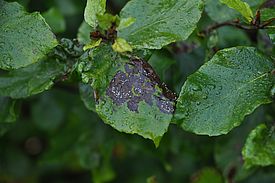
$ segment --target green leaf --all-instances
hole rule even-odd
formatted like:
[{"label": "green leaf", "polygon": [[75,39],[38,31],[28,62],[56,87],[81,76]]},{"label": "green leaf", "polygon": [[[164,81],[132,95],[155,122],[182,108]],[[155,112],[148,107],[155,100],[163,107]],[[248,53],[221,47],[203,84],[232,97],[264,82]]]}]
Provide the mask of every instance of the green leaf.
[{"label": "green leaf", "polygon": [[119,27],[118,25],[117,30],[121,30],[127,27],[128,27],[133,24],[136,20],[136,19],[132,17],[127,17],[129,18],[124,18],[120,20]]},{"label": "green leaf", "polygon": [[87,44],[91,42],[90,36],[90,32],[94,31],[93,30],[93,28],[87,24],[87,23],[83,21],[78,30],[77,36],[77,40],[81,43],[83,44]]},{"label": "green leaf", "polygon": [[42,14],[46,21],[52,29],[54,33],[60,33],[65,31],[66,27],[66,25],[64,17],[61,13],[60,10],[54,7],[52,8],[49,9],[49,10]]},{"label": "green leaf", "polygon": [[38,61],[43,57],[53,48],[58,44],[57,40],[42,16],[38,13],[32,13],[30,14],[24,11],[22,6],[17,3],[8,3],[2,0],[0,0],[0,33],[0,68],[5,70],[16,69],[27,66]]},{"label": "green leaf", "polygon": [[222,183],[224,182],[222,177],[220,173],[216,170],[213,168],[204,168],[204,169],[197,173],[193,178],[192,183]]},{"label": "green leaf", "polygon": [[120,17],[116,16],[106,13],[102,15],[98,14],[97,17],[98,23],[100,28],[104,30],[105,30],[109,29],[112,25],[114,23],[116,24],[114,25],[119,24],[119,18]]},{"label": "green leaf", "polygon": [[106,0],[87,0],[87,2],[84,14],[84,18],[87,23],[93,28],[96,28],[98,24],[97,15],[103,15],[105,13],[106,9]]},{"label": "green leaf", "polygon": [[83,83],[79,84],[79,88],[81,100],[83,101],[87,109],[88,109],[95,112],[95,107],[94,92],[91,86],[87,84],[81,84]]},{"label": "green leaf", "polygon": [[153,49],[159,49],[168,44],[179,40],[183,40],[187,39],[194,30],[198,21],[200,19],[203,7],[203,2],[200,0],[169,0],[171,1],[163,0],[151,0],[150,2],[147,0],[132,0],[123,8],[120,14],[121,19],[132,17],[137,20],[130,26],[120,30],[118,30],[118,37],[124,38],[128,42],[135,48],[140,49],[144,48]]},{"label": "green leaf", "polygon": [[216,22],[222,22],[234,19],[238,17],[239,13],[236,11],[230,8],[224,4],[223,4],[218,0],[206,0],[206,3],[205,10],[211,19],[215,21]]},{"label": "green leaf", "polygon": [[101,38],[97,40],[91,40],[91,42],[83,47],[83,50],[86,51],[86,50],[94,48],[99,46],[102,41],[102,38]]},{"label": "green leaf", "polygon": [[114,128],[122,132],[133,134],[138,134],[146,138],[152,139],[155,143],[157,147],[162,136],[167,130],[172,117],[174,102],[167,96],[171,93],[160,83],[160,81],[149,65],[145,62],[139,59],[130,59],[122,56],[112,50],[111,46],[105,45],[91,50],[88,58],[81,58],[88,64],[82,64],[82,68],[88,68],[90,62],[90,70],[84,73],[86,77],[91,78],[90,82],[91,82],[98,99],[96,107],[97,112],[104,122],[110,125]]},{"label": "green leaf", "polygon": [[271,61],[252,47],[234,47],[236,48],[225,49],[217,52],[213,58],[205,64],[195,73],[189,76],[183,87],[178,99],[174,119],[184,129],[199,134],[214,136],[228,133],[233,128],[240,125],[245,116],[254,111],[259,105],[272,102],[270,92],[275,79],[270,73],[274,66]]},{"label": "green leaf", "polygon": [[6,97],[1,97],[0,95],[0,123],[5,122],[3,123],[8,123],[16,121],[16,120],[18,116],[18,107],[16,101],[11,99],[12,98]]},{"label": "green leaf", "polygon": [[225,4],[229,7],[236,10],[237,11],[242,14],[243,18],[244,16],[248,22],[251,22],[253,18],[253,14],[251,9],[248,3],[244,2],[241,0],[220,0],[220,2]]},{"label": "green leaf", "polygon": [[249,168],[253,166],[262,166],[275,165],[275,138],[274,127],[271,128],[273,129],[268,129],[265,124],[260,124],[260,125],[253,130],[252,130],[247,139],[244,147],[242,151],[242,153],[244,160],[245,164],[244,164],[246,168]]},{"label": "green leaf", "polygon": [[48,61],[41,61],[35,64],[31,65],[27,67],[12,71],[8,73],[0,74],[0,95],[4,96],[8,96],[14,98],[23,98],[43,92],[45,90],[47,90],[54,84],[53,81],[57,76],[62,75],[64,66],[52,60]]},{"label": "green leaf", "polygon": [[123,53],[124,52],[131,52],[133,51],[132,47],[128,44],[126,40],[121,38],[117,38],[112,46],[113,50],[117,52]]}]

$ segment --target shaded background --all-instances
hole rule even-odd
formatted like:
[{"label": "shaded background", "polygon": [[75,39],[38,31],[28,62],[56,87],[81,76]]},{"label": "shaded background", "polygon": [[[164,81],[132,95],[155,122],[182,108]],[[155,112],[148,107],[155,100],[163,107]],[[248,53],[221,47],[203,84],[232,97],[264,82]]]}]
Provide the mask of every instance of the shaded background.
[{"label": "shaded background", "polygon": [[[15,123],[1,124],[0,137],[0,183],[86,183],[90,182],[101,183],[107,182],[122,183],[140,183],[144,182],[155,183],[199,182],[210,183],[231,182],[254,183],[275,183],[275,167],[257,168],[248,171],[242,168],[241,150],[249,132],[261,122],[271,122],[274,118],[275,105],[268,105],[258,108],[253,114],[246,118],[240,127],[236,128],[227,135],[218,137],[197,136],[186,132],[175,125],[170,125],[169,130],[164,136],[161,142],[160,147],[156,149],[151,141],[138,136],[121,133],[103,123],[95,113],[86,109],[80,97],[77,83],[69,81],[65,84],[58,84],[51,90],[18,102],[19,118]],[[197,30],[190,37],[187,41],[173,44],[166,47],[159,51],[155,51],[149,61],[160,76],[174,92],[178,93],[187,76],[194,72],[219,49],[241,45],[247,45],[256,46],[267,54],[272,54],[272,47],[264,32],[247,32],[230,27],[223,27],[204,39],[197,36],[198,31],[214,23],[209,12],[204,13]],[[37,11],[41,12],[59,39],[64,37],[72,39],[76,38],[79,27],[83,21],[83,14],[86,0],[22,0],[18,2],[30,12]],[[117,15],[128,0],[109,0],[107,5],[108,11]]]}]

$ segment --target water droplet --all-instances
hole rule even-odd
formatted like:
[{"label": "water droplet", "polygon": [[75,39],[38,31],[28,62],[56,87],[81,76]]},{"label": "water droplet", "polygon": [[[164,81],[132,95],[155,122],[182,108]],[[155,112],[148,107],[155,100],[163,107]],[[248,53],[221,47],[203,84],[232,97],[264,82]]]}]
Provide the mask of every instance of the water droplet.
[{"label": "water droplet", "polygon": [[207,99],[209,97],[207,95],[203,95],[202,97],[203,99]]},{"label": "water droplet", "polygon": [[199,89],[199,87],[197,86],[193,86],[192,90],[194,91],[198,91]]},{"label": "water droplet", "polygon": [[212,90],[216,88],[216,85],[212,84],[209,84],[209,88]]}]

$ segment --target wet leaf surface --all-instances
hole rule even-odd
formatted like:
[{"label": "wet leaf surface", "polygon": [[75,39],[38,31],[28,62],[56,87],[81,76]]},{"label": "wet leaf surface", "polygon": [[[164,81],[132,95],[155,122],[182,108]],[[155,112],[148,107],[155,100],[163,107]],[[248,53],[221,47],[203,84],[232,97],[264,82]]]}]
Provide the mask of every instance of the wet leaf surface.
[{"label": "wet leaf surface", "polygon": [[251,131],[247,139],[244,147],[242,153],[244,159],[245,165],[246,168],[250,168],[254,166],[263,166],[274,165],[275,163],[275,139],[274,126],[270,129],[264,124],[260,124],[260,125],[255,128],[255,129]]},{"label": "wet leaf surface", "polygon": [[30,14],[24,11],[22,6],[17,3],[8,3],[2,0],[0,0],[0,41],[0,68],[7,70],[16,69],[27,66],[36,62],[45,56],[53,48],[58,44],[57,40],[42,16],[38,12]]},{"label": "wet leaf surface", "polygon": [[0,95],[4,96],[8,96],[12,98],[25,98],[42,92],[49,89],[54,84],[53,82],[56,77],[61,75],[64,71],[64,65],[60,64],[54,60],[48,61],[41,61],[27,67],[12,71],[7,72],[9,73],[0,74]]},{"label": "wet leaf surface", "polygon": [[121,18],[133,18],[137,20],[129,26],[123,29],[118,31],[118,36],[124,38],[132,47],[140,49],[144,48],[153,49],[159,49],[168,44],[180,40],[186,40],[196,27],[196,24],[199,20],[201,16],[203,4],[202,0],[169,0],[171,1],[163,0],[132,0],[123,8],[120,14]]},{"label": "wet leaf surface", "polygon": [[233,128],[239,125],[243,120],[245,116],[253,112],[259,105],[272,102],[270,92],[274,82],[274,76],[272,76],[271,72],[274,67],[273,63],[266,57],[260,53],[255,48],[249,47],[234,47],[236,48],[225,49],[219,52],[209,61],[205,64],[196,72],[189,76],[183,87],[177,102],[176,110],[174,118],[183,129],[199,134],[214,136],[228,133]]}]

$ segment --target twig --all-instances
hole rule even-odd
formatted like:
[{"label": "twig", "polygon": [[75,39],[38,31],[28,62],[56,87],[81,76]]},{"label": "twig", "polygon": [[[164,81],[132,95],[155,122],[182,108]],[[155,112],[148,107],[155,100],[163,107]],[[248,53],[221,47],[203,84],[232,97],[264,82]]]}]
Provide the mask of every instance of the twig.
[{"label": "twig", "polygon": [[199,33],[199,36],[205,37],[205,36],[210,34],[213,31],[222,27],[226,26],[230,26],[245,30],[253,30],[264,29],[274,21],[275,21],[275,18],[272,18],[268,20],[263,22],[263,23],[258,25],[253,24],[249,25],[240,24],[240,23],[239,19],[228,21],[227,21],[220,23],[215,24],[210,26],[204,30]]}]

